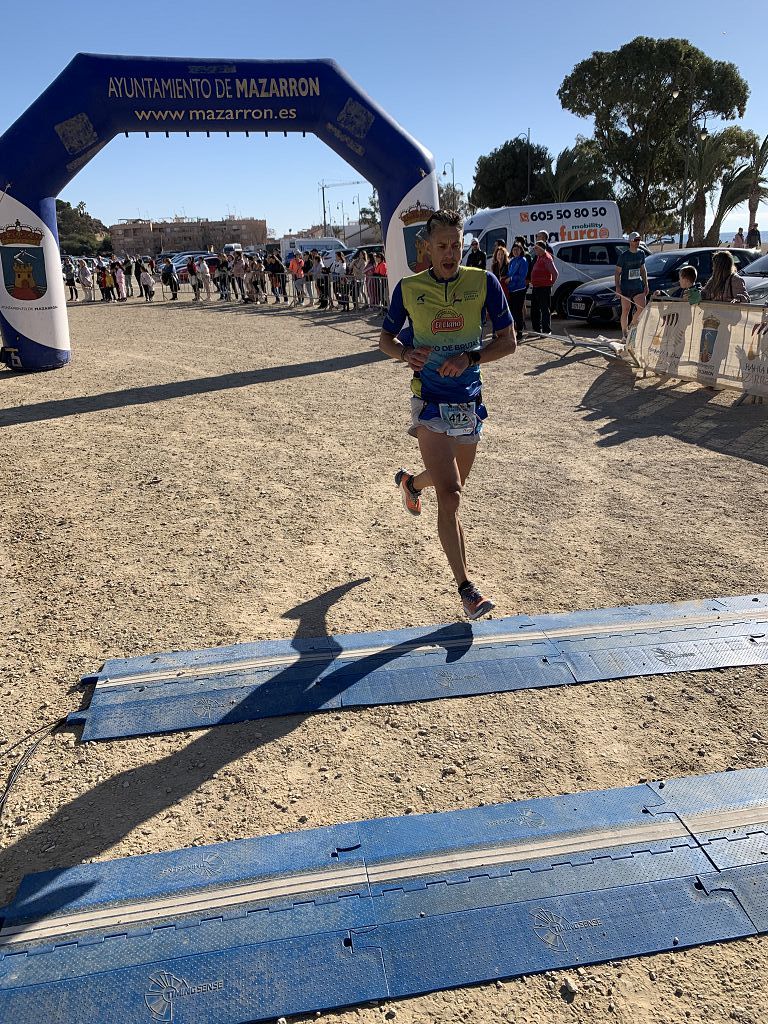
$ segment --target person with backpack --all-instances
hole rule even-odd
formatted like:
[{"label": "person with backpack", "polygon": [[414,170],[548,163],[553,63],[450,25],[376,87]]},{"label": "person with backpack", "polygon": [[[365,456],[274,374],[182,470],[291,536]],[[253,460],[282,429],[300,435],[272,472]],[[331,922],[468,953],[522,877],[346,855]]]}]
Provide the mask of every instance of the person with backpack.
[{"label": "person with backpack", "polygon": [[166,257],[161,271],[161,281],[164,286],[170,288],[172,301],[176,301],[178,297],[179,281],[175,269],[169,257]]},{"label": "person with backpack", "polygon": [[197,266],[194,257],[189,257],[187,261],[186,268],[188,280],[192,288],[193,295],[192,302],[199,301],[201,288],[202,287],[200,279],[198,275]]}]

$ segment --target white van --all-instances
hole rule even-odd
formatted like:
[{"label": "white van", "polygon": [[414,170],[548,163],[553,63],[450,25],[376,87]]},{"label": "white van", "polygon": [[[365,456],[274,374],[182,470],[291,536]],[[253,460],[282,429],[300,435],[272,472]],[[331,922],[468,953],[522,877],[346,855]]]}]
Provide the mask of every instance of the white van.
[{"label": "white van", "polygon": [[288,253],[299,251],[303,253],[316,249],[321,253],[328,251],[336,251],[345,249],[344,242],[335,237],[328,236],[319,238],[284,236],[280,241],[281,258],[284,262]]},{"label": "white van", "polygon": [[588,241],[622,237],[623,233],[618,207],[615,201],[591,200],[573,202],[506,207],[479,211],[464,221],[464,264],[473,239],[478,239],[481,249],[486,253],[489,268],[496,241],[500,239],[509,251],[515,236],[522,236],[530,245],[534,242],[536,234],[544,229],[548,232],[550,244],[569,241]]}]

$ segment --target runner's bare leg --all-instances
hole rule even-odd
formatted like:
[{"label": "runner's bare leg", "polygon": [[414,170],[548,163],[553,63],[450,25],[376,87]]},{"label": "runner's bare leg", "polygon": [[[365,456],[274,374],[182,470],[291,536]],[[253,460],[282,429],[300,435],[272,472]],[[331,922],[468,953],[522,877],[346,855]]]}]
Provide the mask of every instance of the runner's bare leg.
[{"label": "runner's bare leg", "polygon": [[459,516],[459,509],[462,490],[462,478],[457,460],[457,448],[466,447],[472,449],[472,459],[467,456],[460,456],[462,465],[468,469],[474,457],[475,445],[459,445],[448,435],[432,431],[422,426],[418,431],[418,439],[424,464],[435,489],[438,503],[438,536],[458,586],[468,578],[466,563],[464,539]]},{"label": "runner's bare leg", "polygon": [[[462,485],[465,484],[476,456],[477,448],[477,444],[455,444],[455,456],[457,463]],[[415,475],[413,479],[413,486],[418,490],[428,487],[434,486],[430,473],[424,469],[423,471]]]}]

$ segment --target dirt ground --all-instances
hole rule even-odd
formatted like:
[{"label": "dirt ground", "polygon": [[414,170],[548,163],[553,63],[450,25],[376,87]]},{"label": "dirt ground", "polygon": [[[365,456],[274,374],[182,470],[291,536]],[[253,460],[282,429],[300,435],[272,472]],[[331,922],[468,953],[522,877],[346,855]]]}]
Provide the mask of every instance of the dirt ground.
[{"label": "dirt ground", "polygon": [[[81,705],[78,678],[113,657],[258,639],[442,624],[457,618],[457,597],[437,540],[433,501],[419,521],[405,516],[391,482],[395,468],[417,464],[416,444],[406,436],[407,374],[404,366],[378,358],[378,320],[300,310],[133,301],[70,308],[75,361],[55,373],[0,376],[3,616],[0,646],[3,745]],[[2,822],[2,893],[8,900],[24,873],[82,862],[368,818],[634,784],[638,781],[766,764],[766,671],[749,667],[221,726],[212,730],[78,746],[71,732],[47,740],[12,791]],[[729,394],[634,380],[628,371],[584,352],[560,362],[561,346],[551,340],[523,345],[515,356],[483,373],[491,423],[466,494],[464,519],[473,574],[496,599],[498,616],[710,597],[765,590],[768,428],[764,406],[735,407]],[[435,1024],[455,1022],[758,1022],[768,1015],[768,937],[482,986],[319,1016],[319,1020]],[[570,1004],[559,993],[566,973],[579,988]]]}]

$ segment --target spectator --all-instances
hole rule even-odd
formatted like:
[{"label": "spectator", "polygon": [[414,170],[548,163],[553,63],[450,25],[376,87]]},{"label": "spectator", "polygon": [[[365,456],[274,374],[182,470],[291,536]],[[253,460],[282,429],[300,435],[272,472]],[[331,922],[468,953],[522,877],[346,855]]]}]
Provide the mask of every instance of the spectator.
[{"label": "spectator", "polygon": [[110,264],[107,262],[104,268],[104,279],[107,301],[114,301],[117,297],[115,291],[115,279]]},{"label": "spectator", "polygon": [[743,228],[740,227],[735,235],[731,244],[732,247],[739,248],[745,248],[747,244],[744,235]]},{"label": "spectator", "polygon": [[100,260],[96,266],[94,272],[97,284],[101,294],[101,301],[109,301],[109,297],[106,290],[106,272],[102,262]]},{"label": "spectator", "polygon": [[318,252],[313,258],[313,265],[311,275],[314,281],[318,295],[318,305],[320,309],[324,309],[328,308],[328,300],[329,278]]},{"label": "spectator", "polygon": [[151,302],[154,297],[154,293],[155,289],[154,284],[154,280],[148,266],[142,265],[142,270],[140,276],[140,284],[145,298],[145,302]]},{"label": "spectator", "polygon": [[116,260],[112,265],[113,274],[117,291],[117,301],[121,302],[126,301],[127,296],[126,293],[125,276],[123,266],[121,262]]},{"label": "spectator", "polygon": [[[211,301],[211,277],[210,268],[205,257],[200,257],[197,261],[197,276],[200,292],[204,289],[206,294],[206,300]],[[202,297],[199,293],[198,298]]]},{"label": "spectator", "polygon": [[270,279],[270,284],[272,293],[275,298],[275,304],[279,304],[281,297],[286,304],[288,302],[286,288],[286,268],[280,259],[274,253],[267,257],[267,264],[266,269]]},{"label": "spectator", "polygon": [[196,302],[200,300],[201,282],[198,276],[197,266],[194,257],[189,257],[186,264],[187,277],[192,289],[193,295],[192,301]]},{"label": "spectator", "polygon": [[513,245],[507,271],[508,277],[508,289],[510,310],[513,316],[518,340],[522,339],[525,327],[525,304],[529,275],[529,262],[524,253],[521,243],[516,240]]},{"label": "spectator", "polygon": [[303,305],[304,301],[304,260],[300,252],[296,251],[289,264],[289,268],[292,278],[296,300],[298,305]]},{"label": "spectator", "polygon": [[303,254],[303,265],[305,290],[309,305],[313,305],[313,282],[311,274],[314,261],[314,252],[305,253]]},{"label": "spectator", "polygon": [[65,283],[69,291],[69,301],[77,301],[79,297],[77,287],[76,270],[71,258],[67,257],[64,261],[62,267]]},{"label": "spectator", "polygon": [[486,254],[480,249],[478,239],[473,238],[470,247],[470,253],[467,255],[466,266],[484,270],[486,269]]},{"label": "spectator", "polygon": [[245,265],[242,252],[236,252],[231,267],[231,271],[233,283],[233,299],[237,299],[239,293],[241,300],[245,300],[245,289],[244,285],[245,269]]},{"label": "spectator", "polygon": [[756,222],[751,225],[746,238],[746,248],[761,248],[761,238],[757,223]]},{"label": "spectator", "polygon": [[139,292],[139,296],[142,296],[143,292],[142,293],[141,277],[143,269],[142,261],[137,257],[134,262],[133,267],[133,273],[136,280]]},{"label": "spectator", "polygon": [[547,251],[551,254],[553,254],[553,249],[549,242],[549,234],[546,230],[542,230],[536,233],[536,243],[540,242],[543,243]]},{"label": "spectator", "polygon": [[558,278],[558,272],[552,256],[543,240],[539,240],[534,245],[535,260],[531,272],[532,297],[531,310],[531,318],[533,331],[542,335],[551,335],[551,297],[552,287]]},{"label": "spectator", "polygon": [[340,307],[345,311],[349,311],[349,286],[347,280],[347,269],[345,260],[342,252],[337,251],[333,265],[331,269],[331,277],[335,298]]},{"label": "spectator", "polygon": [[494,275],[498,279],[506,298],[509,299],[507,277],[508,277],[509,253],[504,245],[497,247],[494,252],[491,270]]},{"label": "spectator", "polygon": [[133,288],[133,260],[127,253],[122,264],[124,273],[124,277],[127,297],[133,297],[134,293]]},{"label": "spectator", "polygon": [[368,261],[368,257],[365,250],[358,250],[351,264],[352,278],[352,302],[354,307],[363,306],[365,303],[364,291],[365,271]]},{"label": "spectator", "polygon": [[77,274],[78,280],[83,289],[84,295],[84,301],[89,302],[93,302],[93,279],[92,274],[87,264],[84,259],[78,260]]},{"label": "spectator", "polygon": [[161,271],[161,281],[163,285],[170,288],[172,301],[177,300],[178,296],[179,283],[177,273],[169,257],[166,257]]},{"label": "spectator", "polygon": [[533,258],[530,252],[526,241],[523,236],[516,236],[514,240],[514,244],[519,244],[528,264],[528,276],[529,280],[528,282],[530,285],[530,272],[533,262]]},{"label": "spectator", "polygon": [[364,270],[365,288],[368,308],[377,305],[376,266],[376,262],[373,254],[370,254]]},{"label": "spectator", "polygon": [[725,250],[714,253],[712,259],[712,275],[702,289],[701,296],[703,300],[731,303],[749,302],[749,295],[744,280],[738,275],[733,257],[729,251]]},{"label": "spectator", "polygon": [[256,303],[268,303],[266,275],[263,261],[258,257],[254,261],[254,270],[253,281]]},{"label": "spectator", "polygon": [[229,266],[227,258],[224,253],[220,253],[218,257],[216,277],[216,282],[219,292],[219,301],[230,301],[230,295]]},{"label": "spectator", "polygon": [[697,284],[697,272],[695,267],[686,265],[680,268],[678,272],[678,287],[669,292],[662,290],[656,290],[653,294],[653,298],[660,298],[687,301],[692,305],[698,304],[701,300],[701,291]]},{"label": "spectator", "polygon": [[377,253],[374,258],[375,262],[375,267],[374,271],[376,279],[376,284],[378,301],[382,309],[387,309],[389,303],[387,285],[387,265],[385,259],[384,253]]}]

